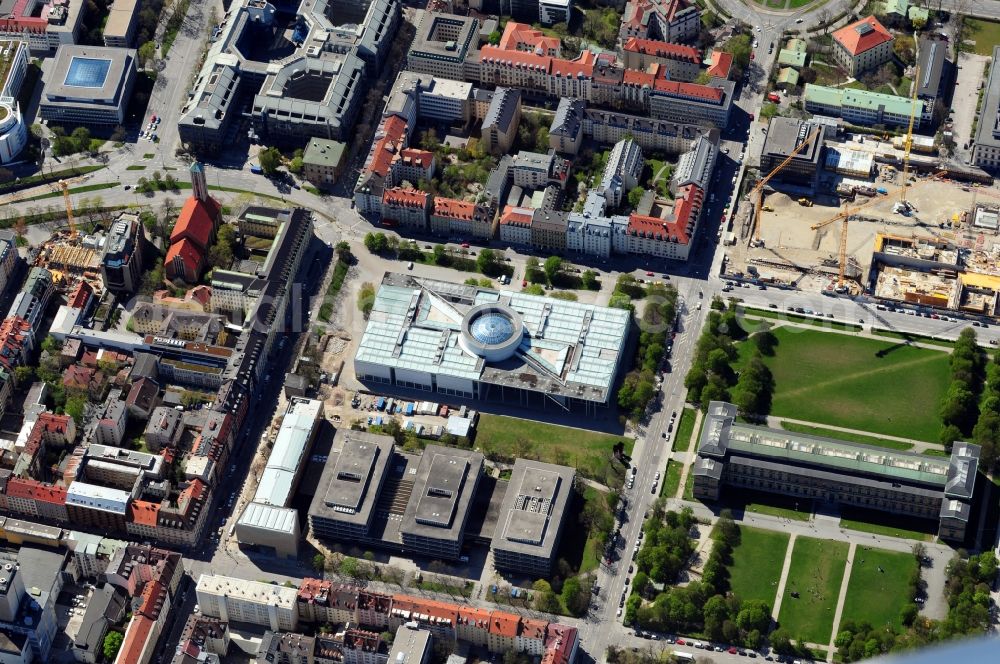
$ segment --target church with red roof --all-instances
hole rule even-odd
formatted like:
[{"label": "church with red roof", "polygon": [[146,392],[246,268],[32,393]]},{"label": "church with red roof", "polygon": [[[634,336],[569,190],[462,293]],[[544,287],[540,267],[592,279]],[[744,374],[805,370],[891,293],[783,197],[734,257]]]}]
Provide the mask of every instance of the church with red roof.
[{"label": "church with red roof", "polygon": [[185,203],[178,217],[170,237],[170,247],[164,262],[166,276],[170,279],[181,279],[189,284],[197,282],[207,263],[208,251],[215,238],[216,232],[221,219],[221,205],[209,195],[203,166],[196,161],[191,167],[192,194]]}]

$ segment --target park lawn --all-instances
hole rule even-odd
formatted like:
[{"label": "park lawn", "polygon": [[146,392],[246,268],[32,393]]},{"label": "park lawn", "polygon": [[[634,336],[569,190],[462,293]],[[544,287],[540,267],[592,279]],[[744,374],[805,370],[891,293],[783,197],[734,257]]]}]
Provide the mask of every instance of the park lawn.
[{"label": "park lawn", "polygon": [[692,436],[696,419],[696,411],[692,408],[684,407],[681,412],[679,423],[677,425],[676,433],[673,446],[673,451],[688,451],[690,448]]},{"label": "park lawn", "polygon": [[782,420],[781,427],[786,430],[801,433],[832,438],[873,446],[905,451],[913,448],[913,444],[878,437],[839,431],[823,427],[806,425]]},{"label": "park lawn", "polygon": [[1000,44],[1000,22],[988,21],[969,17],[965,17],[966,39],[975,41],[975,45],[973,49],[976,54],[987,56],[992,56],[993,47]]},{"label": "park lawn", "polygon": [[[849,547],[847,543],[799,536],[795,542],[779,618],[779,625],[789,631],[793,639],[813,643],[829,643],[833,626],[833,619],[843,576]],[[799,592],[799,598],[792,597],[791,592]]]},{"label": "park lawn", "polygon": [[816,2],[816,0],[790,0],[790,8],[795,9],[800,8],[809,4]]},{"label": "park lawn", "polygon": [[782,532],[759,529],[740,525],[740,543],[732,550],[732,563],[729,567],[730,577],[730,586],[733,593],[743,601],[750,600],[762,600],[772,607],[774,606],[778,583],[790,535]]},{"label": "park lawn", "polygon": [[[767,310],[740,306],[739,312],[749,316],[753,316],[810,325],[827,329],[851,332],[861,331],[861,326],[856,324],[839,322],[830,319],[799,315],[778,310]],[[746,327],[745,322],[741,322],[741,326],[748,330],[748,334],[757,331]]]},{"label": "park lawn", "polygon": [[925,449],[921,454],[931,456],[944,457],[948,457],[951,455],[943,449]]},{"label": "park lawn", "polygon": [[625,469],[621,463],[613,460],[612,447],[622,440],[625,445],[625,454],[631,454],[634,441],[623,436],[549,424],[536,421],[497,415],[482,414],[477,428],[476,445],[483,453],[492,452],[508,457],[525,456],[523,447],[527,447],[528,455],[544,462],[573,466],[587,477],[602,480],[608,476],[607,469],[612,468],[617,476],[624,477]]},{"label": "park lawn", "polygon": [[910,553],[889,551],[864,547],[857,547],[855,554],[841,621],[867,622],[876,628],[886,627],[893,630],[901,629],[900,610],[913,599],[908,596],[909,581],[917,566],[916,558]]},{"label": "park lawn", "polygon": [[[873,510],[868,510],[844,506],[841,511],[840,527],[878,535],[897,537],[922,541],[933,541],[937,523],[929,520],[923,522],[907,517],[901,517]],[[925,529],[919,529],[920,525],[925,525]]]},{"label": "park lawn", "polygon": [[890,342],[798,328],[778,327],[773,332],[778,342],[774,356],[763,358],[774,376],[775,386],[771,415],[927,441],[936,442],[941,425],[938,415],[940,404],[948,383],[948,354],[939,351],[903,346]]},{"label": "park lawn", "polygon": [[906,340],[915,342],[931,344],[949,348],[953,348],[955,342],[952,340],[942,339],[934,337],[900,332],[878,328],[872,328],[871,333],[878,336],[883,337]]},{"label": "park lawn", "polygon": [[809,66],[817,72],[817,84],[828,86],[842,82],[844,79],[837,68],[826,64],[813,61]]},{"label": "park lawn", "polygon": [[679,488],[682,470],[682,464],[673,460],[669,460],[665,471],[663,483],[661,486],[660,496],[671,498],[675,497]]}]

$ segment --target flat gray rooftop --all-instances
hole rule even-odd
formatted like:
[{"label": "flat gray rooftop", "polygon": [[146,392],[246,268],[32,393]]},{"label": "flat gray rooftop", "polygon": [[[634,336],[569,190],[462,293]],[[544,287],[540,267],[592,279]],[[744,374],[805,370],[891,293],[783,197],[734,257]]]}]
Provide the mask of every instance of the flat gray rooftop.
[{"label": "flat gray rooftop", "polygon": [[393,453],[393,438],[388,436],[344,429],[339,429],[335,437],[332,451],[322,473],[310,510],[311,514],[342,522],[368,524],[378,499],[377,490]]},{"label": "flat gray rooftop", "polygon": [[500,521],[493,540],[494,548],[535,556],[548,557],[554,555],[570,495],[575,472],[573,468],[517,458],[500,512]]},{"label": "flat gray rooftop", "polygon": [[482,469],[484,457],[478,452],[429,444],[424,451],[419,464],[414,471],[416,475],[413,490],[403,516],[400,530],[403,534],[455,541],[461,539],[464,526],[471,504],[478,477]]}]

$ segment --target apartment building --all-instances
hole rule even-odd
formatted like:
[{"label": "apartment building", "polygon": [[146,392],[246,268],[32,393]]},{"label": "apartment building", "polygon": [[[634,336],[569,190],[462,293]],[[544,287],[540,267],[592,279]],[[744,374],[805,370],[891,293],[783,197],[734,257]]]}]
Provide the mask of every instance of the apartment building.
[{"label": "apartment building", "polygon": [[521,115],[521,91],[510,88],[500,87],[494,91],[486,114],[483,121],[481,134],[483,142],[488,152],[495,155],[502,155],[508,153],[516,137]]},{"label": "apartment building", "polygon": [[430,219],[430,230],[432,234],[444,237],[457,238],[475,238],[489,240],[494,236],[494,225],[491,210],[484,206],[469,202],[446,198],[438,196],[434,198]]},{"label": "apartment building", "polygon": [[418,232],[426,232],[431,205],[432,198],[430,194],[419,190],[395,187],[384,191],[382,205],[382,225],[396,226]]},{"label": "apartment building", "polygon": [[697,37],[701,29],[700,12],[698,6],[685,0],[630,0],[625,7],[619,34],[620,41],[625,42],[632,37],[678,43],[691,41]]},{"label": "apartment building", "polygon": [[146,246],[145,230],[137,214],[131,213],[122,213],[112,225],[104,246],[101,262],[102,279],[106,289],[118,293],[135,293],[141,284],[144,264],[144,253]]},{"label": "apartment building", "polygon": [[580,99],[562,98],[559,102],[555,115],[549,129],[549,147],[558,153],[574,155],[578,153],[584,134],[584,112],[586,108],[586,102]]},{"label": "apartment building", "polygon": [[501,241],[508,245],[527,246],[532,246],[532,224],[536,210],[529,208],[512,206],[508,205],[503,209],[499,221],[499,236]]},{"label": "apartment building", "polygon": [[694,47],[676,43],[633,37],[629,37],[623,45],[624,65],[627,69],[646,71],[653,64],[661,65],[671,80],[691,82],[699,76],[701,65],[701,52]]},{"label": "apartment building", "polygon": [[893,55],[893,35],[873,16],[869,16],[841,28],[832,34],[834,46],[833,51],[835,60],[845,68],[851,76],[857,77],[867,71],[874,69],[891,60]]},{"label": "apartment building", "polygon": [[278,585],[216,575],[212,576],[201,574],[197,582],[196,593],[201,611],[206,616],[218,618],[225,622],[244,622],[265,626],[274,631],[294,631],[298,626],[297,598],[299,590]]}]

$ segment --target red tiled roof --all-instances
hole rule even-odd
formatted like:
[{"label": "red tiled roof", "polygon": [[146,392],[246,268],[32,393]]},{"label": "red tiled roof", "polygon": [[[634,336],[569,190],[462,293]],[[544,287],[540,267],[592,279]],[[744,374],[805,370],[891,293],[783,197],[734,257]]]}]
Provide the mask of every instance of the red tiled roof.
[{"label": "red tiled roof", "polygon": [[501,611],[493,611],[490,618],[490,633],[505,637],[515,637],[519,634],[520,620],[518,616]]},{"label": "red tiled roof", "polygon": [[386,119],[382,126],[382,136],[376,142],[373,148],[373,155],[367,170],[384,177],[388,174],[393,158],[402,148],[402,142],[405,138],[407,125],[405,121],[398,116],[394,115]]},{"label": "red tiled roof", "polygon": [[193,272],[197,272],[202,262],[204,254],[202,250],[195,243],[185,237],[179,242],[172,244],[166,256],[164,264],[169,273],[174,262],[178,258],[182,261],[186,268]]},{"label": "red tiled roof", "polygon": [[160,504],[142,500],[133,500],[129,505],[129,521],[141,525],[152,527],[157,527]]},{"label": "red tiled roof", "polygon": [[559,52],[560,46],[560,40],[556,37],[550,37],[526,24],[513,21],[508,21],[499,43],[500,48],[506,50],[519,50],[519,48],[527,47],[533,50],[541,50],[541,54],[546,54],[550,51]]},{"label": "red tiled roof", "polygon": [[652,74],[644,71],[633,69],[625,69],[623,73],[623,85],[644,86],[649,86],[651,89],[654,84],[656,77]]},{"label": "red tiled roof", "polygon": [[700,53],[698,49],[689,46],[656,40],[629,37],[622,50],[695,63],[700,62]]},{"label": "red tiled roof", "polygon": [[491,611],[486,609],[460,605],[458,608],[460,622],[464,624],[470,624],[479,627],[484,628],[488,627]]},{"label": "red tiled roof", "polygon": [[474,203],[441,197],[435,197],[433,207],[433,215],[441,217],[470,220],[475,216],[476,206]]},{"label": "red tiled roof", "polygon": [[188,238],[192,240],[203,249],[208,249],[215,222],[220,212],[219,204],[211,197],[205,202],[192,196],[186,201],[179,215],[170,237],[171,244],[177,243],[184,238]]},{"label": "red tiled roof", "polygon": [[584,50],[575,60],[567,60],[559,58],[552,58],[550,70],[552,75],[560,75],[566,77],[580,77],[589,78],[593,76],[595,57],[589,50]]},{"label": "red tiled roof", "polygon": [[481,48],[481,63],[494,62],[505,64],[510,63],[509,66],[531,69],[548,73],[553,57],[514,50],[506,50],[496,46],[488,45]]},{"label": "red tiled roof", "polygon": [[533,220],[533,214],[534,210],[530,208],[518,207],[507,205],[504,209],[499,222],[502,225],[526,225],[530,226]]},{"label": "red tiled roof", "polygon": [[64,371],[63,384],[67,388],[87,389],[94,377],[95,373],[95,369],[89,367],[77,365],[71,365]]},{"label": "red tiled roof", "polygon": [[33,499],[33,484],[38,483],[34,480],[16,477],[12,477],[7,481],[6,495],[11,498]]},{"label": "red tiled roof", "polygon": [[[869,16],[854,23],[848,25],[834,32],[832,36],[839,43],[840,43],[853,57],[893,39],[892,35],[888,31],[874,16]],[[864,29],[865,24],[869,27]]]},{"label": "red tiled roof", "polygon": [[41,483],[35,487],[34,494],[36,501],[43,502],[55,505],[65,505],[67,492],[65,488],[60,486],[56,486],[49,484]]},{"label": "red tiled roof", "polygon": [[405,207],[425,207],[431,194],[415,189],[406,189],[397,187],[390,189],[386,189],[383,194],[383,205],[393,205]]},{"label": "red tiled roof", "polygon": [[428,168],[434,159],[434,153],[421,149],[408,147],[401,150],[395,158],[416,167],[424,168]]},{"label": "red tiled roof", "polygon": [[711,57],[712,64],[707,70],[707,74],[713,77],[728,78],[733,61],[733,55],[723,51],[713,50]]},{"label": "red tiled roof", "polygon": [[127,628],[124,639],[115,662],[123,664],[129,664],[142,661],[144,651],[156,621],[141,615],[135,615]]},{"label": "red tiled roof", "polygon": [[667,80],[662,78],[656,78],[654,86],[657,91],[673,96],[712,102],[717,103],[721,102],[724,94],[722,89],[705,85]]},{"label": "red tiled roof", "polygon": [[87,282],[81,280],[68,297],[67,305],[72,308],[84,308],[93,294],[93,289]]},{"label": "red tiled roof", "polygon": [[673,241],[683,245],[690,242],[691,238],[689,234],[694,228],[691,223],[700,212],[704,196],[702,190],[695,185],[690,184],[680,188],[678,197],[675,199],[672,214],[668,219],[632,214],[629,218],[627,229],[628,234],[655,238],[660,241]]},{"label": "red tiled roof", "polygon": [[407,611],[411,613],[417,613],[437,618],[451,621],[452,626],[457,624],[458,613],[458,606],[451,603],[425,599],[402,595],[395,595],[392,600],[392,609]]}]

